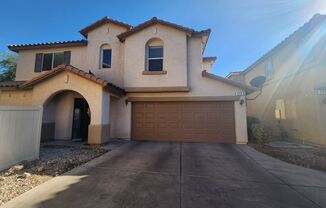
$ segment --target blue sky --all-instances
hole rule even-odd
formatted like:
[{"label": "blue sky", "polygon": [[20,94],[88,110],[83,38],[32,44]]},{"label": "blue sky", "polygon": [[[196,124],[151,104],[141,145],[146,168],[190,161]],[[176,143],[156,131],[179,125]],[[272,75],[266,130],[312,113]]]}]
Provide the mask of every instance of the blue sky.
[{"label": "blue sky", "polygon": [[212,32],[205,52],[205,56],[217,56],[217,61],[212,69],[214,73],[224,76],[230,72],[244,69],[306,22],[316,13],[326,13],[326,0],[170,0],[139,0],[135,1],[123,0],[95,0],[84,2],[80,0],[58,0],[54,1],[36,0],[7,0],[0,3],[0,51],[8,51],[6,44],[17,43],[29,43],[80,39],[83,37],[77,32],[82,28],[104,16],[108,16],[125,22],[134,25],[141,23],[155,16],[179,24],[199,30],[211,28]]}]

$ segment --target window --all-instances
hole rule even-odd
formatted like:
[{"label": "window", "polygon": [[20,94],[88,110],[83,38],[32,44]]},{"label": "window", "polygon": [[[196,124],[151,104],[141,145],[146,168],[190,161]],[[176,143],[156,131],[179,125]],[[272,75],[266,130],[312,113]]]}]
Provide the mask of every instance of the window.
[{"label": "window", "polygon": [[54,68],[64,63],[64,53],[54,53],[53,66],[52,68]]},{"label": "window", "polygon": [[148,71],[162,71],[163,69],[163,46],[148,46]]},{"label": "window", "polygon": [[53,64],[52,66],[53,62],[53,53],[49,53],[47,54],[43,54],[43,57],[42,70],[43,71],[51,70],[53,67],[52,68]]},{"label": "window", "polygon": [[285,103],[284,99],[279,99],[275,101],[275,118],[278,120],[282,120],[286,119],[285,108]]},{"label": "window", "polygon": [[163,71],[163,55],[164,57],[163,45],[164,45],[162,40],[158,38],[152,38],[154,39],[150,39],[146,44],[146,48],[145,64],[145,70],[148,71]]},{"label": "window", "polygon": [[109,45],[106,44],[101,47],[101,55],[100,68],[111,68],[112,54],[112,50],[109,46]]},{"label": "window", "polygon": [[36,54],[35,67],[35,72],[48,71],[62,64],[70,64],[70,51],[64,51],[66,52],[50,53],[40,53]]},{"label": "window", "polygon": [[270,60],[266,63],[265,68],[265,75],[267,80],[269,80],[273,78],[273,73],[274,75],[273,69],[273,65],[272,60]]}]

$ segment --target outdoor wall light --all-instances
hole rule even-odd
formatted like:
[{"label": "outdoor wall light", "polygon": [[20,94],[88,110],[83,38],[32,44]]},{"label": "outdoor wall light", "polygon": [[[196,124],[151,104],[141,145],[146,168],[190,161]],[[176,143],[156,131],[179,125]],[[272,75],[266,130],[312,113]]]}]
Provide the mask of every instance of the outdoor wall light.
[{"label": "outdoor wall light", "polygon": [[240,104],[242,107],[245,102],[244,99],[242,99],[240,100]]}]

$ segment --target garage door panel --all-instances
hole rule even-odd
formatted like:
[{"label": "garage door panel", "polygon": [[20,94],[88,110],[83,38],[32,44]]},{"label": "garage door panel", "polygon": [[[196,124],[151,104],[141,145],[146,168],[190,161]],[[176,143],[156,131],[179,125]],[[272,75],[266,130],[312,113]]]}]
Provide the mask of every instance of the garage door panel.
[{"label": "garage door panel", "polygon": [[132,104],[132,137],[136,140],[158,140],[181,141],[199,141],[212,142],[235,143],[235,137],[234,104],[233,102],[136,102]]}]

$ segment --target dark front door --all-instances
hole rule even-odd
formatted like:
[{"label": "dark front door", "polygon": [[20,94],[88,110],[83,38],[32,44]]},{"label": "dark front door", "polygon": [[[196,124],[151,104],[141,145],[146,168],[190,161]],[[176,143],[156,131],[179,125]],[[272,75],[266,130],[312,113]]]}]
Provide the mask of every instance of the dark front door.
[{"label": "dark front door", "polygon": [[72,135],[72,139],[79,139],[83,141],[87,140],[88,134],[88,126],[90,122],[89,109],[89,108],[88,104],[86,100],[82,98],[75,98],[74,102],[73,121]]}]

